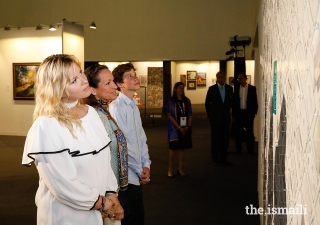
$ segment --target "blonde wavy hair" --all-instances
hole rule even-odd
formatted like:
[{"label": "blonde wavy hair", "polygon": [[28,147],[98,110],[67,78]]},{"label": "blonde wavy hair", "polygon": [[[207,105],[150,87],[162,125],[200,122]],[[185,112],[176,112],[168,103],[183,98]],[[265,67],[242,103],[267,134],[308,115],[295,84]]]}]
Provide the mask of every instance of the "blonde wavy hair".
[{"label": "blonde wavy hair", "polygon": [[33,122],[40,116],[52,117],[56,118],[61,125],[67,127],[71,134],[76,138],[73,132],[73,124],[81,128],[81,121],[74,115],[70,114],[67,108],[61,100],[65,92],[69,96],[67,89],[70,83],[69,70],[73,63],[79,64],[78,60],[75,56],[71,55],[61,54],[55,54],[57,55],[52,55],[43,60],[37,72],[35,79],[35,109],[33,115]]}]

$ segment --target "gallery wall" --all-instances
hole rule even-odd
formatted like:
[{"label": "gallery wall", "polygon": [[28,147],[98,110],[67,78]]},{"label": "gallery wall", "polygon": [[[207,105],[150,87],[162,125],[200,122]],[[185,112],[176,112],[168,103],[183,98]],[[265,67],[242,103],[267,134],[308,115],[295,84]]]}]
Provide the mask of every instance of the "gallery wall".
[{"label": "gallery wall", "polygon": [[80,30],[84,28],[82,26],[76,31],[71,28],[66,29],[66,33],[62,41],[62,38],[64,31],[62,27],[53,32],[45,29],[41,30],[35,30],[35,28],[27,28],[15,29],[5,32],[0,32],[0,82],[1,86],[0,91],[1,98],[0,99],[0,125],[0,135],[12,135],[25,136],[32,123],[32,116],[35,104],[34,100],[14,100],[13,95],[13,90],[15,89],[13,79],[13,63],[40,63],[48,56],[52,54],[59,54],[64,53],[62,48],[63,42],[68,46],[71,46],[76,49],[75,53],[78,53],[75,55],[82,63],[84,59],[84,55],[83,36]]},{"label": "gallery wall", "polygon": [[[35,26],[40,23],[48,25],[61,22],[64,18],[70,21],[79,22],[85,26],[85,61],[153,61],[176,60],[221,60],[226,58],[225,52],[230,49],[229,38],[237,35],[254,37],[257,0],[201,0],[197,1],[191,0],[155,0],[151,1],[143,0],[129,1],[125,0],[109,1],[100,0],[84,1],[70,0],[66,1],[58,0],[35,0],[0,0],[0,29],[9,24],[24,27]],[[89,29],[90,21],[95,21],[98,29],[94,30]],[[247,59],[251,58],[251,46],[247,46]]]},{"label": "gallery wall", "polygon": [[1,120],[0,133],[2,135],[18,135],[25,136],[32,123],[32,115],[34,108],[34,100],[13,100],[13,72],[12,63],[41,62],[43,59],[51,54],[62,53],[62,49],[61,28],[54,32],[46,30],[37,31],[33,28],[25,28],[20,30],[15,29],[8,32],[0,32],[0,81],[0,106],[0,116]]}]

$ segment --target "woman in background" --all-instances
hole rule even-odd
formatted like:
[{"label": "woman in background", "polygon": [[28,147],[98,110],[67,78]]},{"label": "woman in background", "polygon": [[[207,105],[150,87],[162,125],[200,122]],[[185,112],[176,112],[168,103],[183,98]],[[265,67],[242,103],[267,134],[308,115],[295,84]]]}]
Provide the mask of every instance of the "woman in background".
[{"label": "woman in background", "polygon": [[61,54],[49,56],[42,62],[36,75],[35,82],[36,91],[35,95],[36,103],[33,116],[34,121],[28,133],[25,144],[22,162],[23,165],[31,166],[32,161],[36,165],[40,179],[35,201],[37,206],[37,224],[50,225],[66,224],[79,225],[103,224],[102,217],[110,217],[120,221],[123,217],[123,210],[115,193],[118,187],[116,179],[110,165],[110,152],[109,145],[110,141],[98,115],[92,107],[81,104],[79,100],[90,95],[91,91],[87,79],[78,65],[78,61],[74,56]]},{"label": "woman in background", "polygon": [[[110,145],[111,155],[111,166],[116,178],[121,191],[126,191],[128,184],[128,154],[126,142],[125,138],[114,119],[111,116],[108,110],[108,102],[109,102],[117,98],[117,94],[116,91],[117,87],[113,80],[114,79],[112,74],[107,67],[103,65],[96,64],[91,66],[84,71],[86,75],[90,86],[92,90],[92,94],[85,100],[87,104],[93,106],[102,121],[111,141]],[[120,221],[112,221],[107,218],[104,220],[104,224],[121,224]]]},{"label": "woman in background", "polygon": [[168,177],[171,178],[173,177],[173,164],[176,154],[178,157],[178,169],[177,174],[182,177],[186,175],[183,170],[183,164],[184,150],[192,148],[191,126],[192,120],[192,108],[190,99],[185,96],[184,91],[185,85],[181,82],[177,82],[174,86],[173,91],[173,95],[169,100],[167,106],[167,113],[169,121],[168,128],[169,155]]}]

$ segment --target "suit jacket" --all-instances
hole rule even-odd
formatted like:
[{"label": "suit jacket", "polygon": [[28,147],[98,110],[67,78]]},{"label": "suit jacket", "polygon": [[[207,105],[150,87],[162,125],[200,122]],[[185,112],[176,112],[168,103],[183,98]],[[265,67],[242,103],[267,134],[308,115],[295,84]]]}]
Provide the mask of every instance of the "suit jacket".
[{"label": "suit jacket", "polygon": [[233,88],[229,85],[225,84],[225,98],[224,103],[222,100],[219,89],[218,84],[217,84],[210,86],[207,93],[205,102],[205,106],[207,114],[207,117],[210,119],[211,123],[225,122],[230,123],[231,116],[230,114],[230,110],[232,106]]},{"label": "suit jacket", "polygon": [[[256,87],[249,84],[248,84],[247,103],[247,111],[249,115],[253,117],[257,114],[258,108],[257,96],[256,91]],[[239,90],[234,92],[233,101],[232,113],[233,117],[238,117],[240,109],[240,99]]]}]

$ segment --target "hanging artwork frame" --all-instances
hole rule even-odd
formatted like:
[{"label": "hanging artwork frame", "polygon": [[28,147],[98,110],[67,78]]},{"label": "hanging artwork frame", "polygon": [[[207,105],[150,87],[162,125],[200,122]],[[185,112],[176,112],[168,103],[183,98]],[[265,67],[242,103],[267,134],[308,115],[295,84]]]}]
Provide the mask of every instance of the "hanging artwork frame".
[{"label": "hanging artwork frame", "polygon": [[206,86],[206,73],[204,72],[198,72],[197,75],[197,84],[198,88],[200,86]]},{"label": "hanging artwork frame", "polygon": [[197,71],[187,71],[187,80],[196,80],[197,76]]},{"label": "hanging artwork frame", "polygon": [[34,78],[40,65],[40,63],[13,63],[13,96],[14,100],[34,100],[35,96],[34,93]]},{"label": "hanging artwork frame", "polygon": [[187,81],[187,90],[196,90],[196,81]]}]

